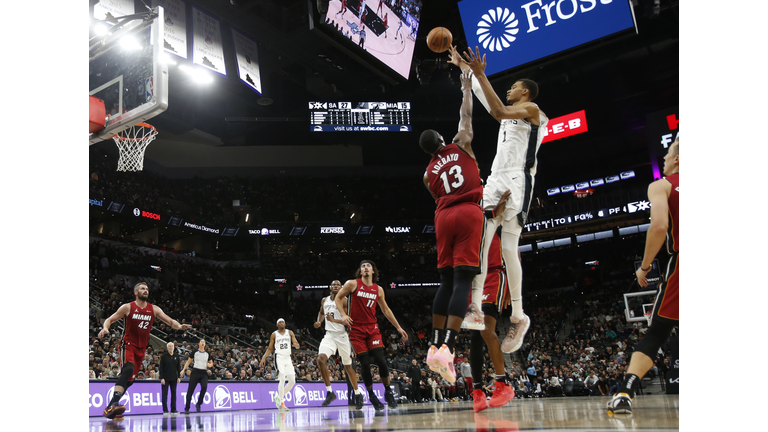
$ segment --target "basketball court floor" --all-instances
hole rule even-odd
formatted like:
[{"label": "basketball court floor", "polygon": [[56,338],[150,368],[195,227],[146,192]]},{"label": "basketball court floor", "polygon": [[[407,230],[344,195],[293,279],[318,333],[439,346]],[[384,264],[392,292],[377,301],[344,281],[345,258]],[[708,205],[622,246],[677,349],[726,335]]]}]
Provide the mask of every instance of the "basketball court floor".
[{"label": "basketball court floor", "polygon": [[109,420],[102,417],[90,418],[89,432],[116,431],[136,432],[143,431],[206,431],[229,432],[268,431],[363,431],[369,430],[404,431],[508,431],[542,430],[551,431],[604,431],[619,430],[660,431],[679,430],[679,395],[648,395],[636,397],[633,406],[633,414],[609,416],[606,409],[607,397],[569,397],[538,399],[515,399],[503,408],[490,408],[475,414],[471,402],[449,402],[401,405],[395,410],[386,409],[378,413],[368,404],[361,411],[345,407],[313,408],[294,409],[284,413],[273,410],[210,412],[183,414],[164,417],[160,415],[128,416],[121,419]]}]

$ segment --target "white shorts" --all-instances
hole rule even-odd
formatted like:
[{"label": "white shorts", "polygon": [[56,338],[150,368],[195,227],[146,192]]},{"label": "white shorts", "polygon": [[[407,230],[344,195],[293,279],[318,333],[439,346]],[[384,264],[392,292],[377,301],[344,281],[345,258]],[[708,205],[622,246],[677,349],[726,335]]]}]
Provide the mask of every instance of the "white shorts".
[{"label": "white shorts", "polygon": [[291,357],[284,355],[276,355],[275,362],[279,373],[288,376],[295,375],[295,372]]},{"label": "white shorts", "polygon": [[336,353],[337,349],[343,365],[351,365],[352,361],[351,356],[351,346],[348,335],[345,331],[341,332],[333,332],[327,331],[320,344],[318,350],[320,354],[324,354],[329,358]]},{"label": "white shorts", "polygon": [[487,182],[483,190],[483,205],[484,209],[493,209],[498,203],[502,195],[508,190],[511,192],[504,212],[501,218],[502,222],[507,222],[514,218],[521,212],[524,207],[525,187],[525,173],[522,171],[507,171],[497,174],[493,174],[488,177]]}]

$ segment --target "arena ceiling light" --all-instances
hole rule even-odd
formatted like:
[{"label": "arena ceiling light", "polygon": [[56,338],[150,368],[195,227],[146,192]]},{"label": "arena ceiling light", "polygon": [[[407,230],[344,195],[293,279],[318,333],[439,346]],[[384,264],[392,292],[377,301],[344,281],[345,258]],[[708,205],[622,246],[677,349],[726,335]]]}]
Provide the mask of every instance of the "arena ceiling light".
[{"label": "arena ceiling light", "polygon": [[213,78],[207,73],[198,68],[193,68],[183,64],[179,65],[179,69],[183,71],[193,78],[196,83],[203,84],[208,84],[213,82]]}]

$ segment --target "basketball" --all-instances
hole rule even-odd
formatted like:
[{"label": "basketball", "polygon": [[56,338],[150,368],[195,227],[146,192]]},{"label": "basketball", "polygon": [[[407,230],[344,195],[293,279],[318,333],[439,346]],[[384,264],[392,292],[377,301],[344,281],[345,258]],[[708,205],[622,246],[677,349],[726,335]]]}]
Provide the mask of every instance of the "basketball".
[{"label": "basketball", "polygon": [[447,28],[443,27],[436,27],[430,31],[427,37],[427,44],[430,50],[437,53],[441,53],[447,51],[451,45],[452,41],[452,34]]}]

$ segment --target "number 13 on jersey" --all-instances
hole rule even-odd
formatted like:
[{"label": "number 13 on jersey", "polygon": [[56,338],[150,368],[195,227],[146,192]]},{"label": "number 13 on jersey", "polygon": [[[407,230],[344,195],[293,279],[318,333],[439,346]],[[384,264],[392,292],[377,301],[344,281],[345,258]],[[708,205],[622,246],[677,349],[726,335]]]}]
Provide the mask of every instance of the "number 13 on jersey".
[{"label": "number 13 on jersey", "polygon": [[[444,189],[446,194],[450,194],[453,189],[457,189],[461,187],[464,182],[464,178],[462,174],[462,170],[460,165],[453,165],[448,171],[444,171],[440,174],[440,178],[443,182]],[[455,181],[449,183],[448,174],[452,175]]]}]

